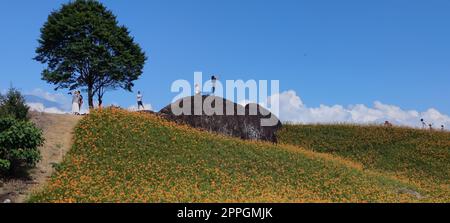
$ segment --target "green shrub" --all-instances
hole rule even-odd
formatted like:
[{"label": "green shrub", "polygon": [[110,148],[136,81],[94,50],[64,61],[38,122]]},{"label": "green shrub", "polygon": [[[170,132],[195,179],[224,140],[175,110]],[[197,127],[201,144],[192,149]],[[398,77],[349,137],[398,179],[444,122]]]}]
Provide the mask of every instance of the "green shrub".
[{"label": "green shrub", "polygon": [[10,117],[0,118],[0,172],[5,173],[11,173],[16,171],[21,168],[34,167],[41,158],[38,147],[42,145],[44,141],[41,130],[35,126],[32,122],[17,120]]},{"label": "green shrub", "polygon": [[0,133],[8,129],[17,122],[15,119],[9,116],[4,117],[0,118]]},{"label": "green shrub", "polygon": [[21,120],[28,120],[28,114],[29,108],[26,104],[25,99],[20,92],[16,89],[11,87],[5,96],[0,96],[0,117],[10,116],[16,119]]}]

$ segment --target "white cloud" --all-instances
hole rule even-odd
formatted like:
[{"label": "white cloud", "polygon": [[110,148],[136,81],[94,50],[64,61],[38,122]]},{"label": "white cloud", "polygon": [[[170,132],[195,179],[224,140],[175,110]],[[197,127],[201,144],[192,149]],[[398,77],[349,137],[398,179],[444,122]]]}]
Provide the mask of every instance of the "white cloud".
[{"label": "white cloud", "polygon": [[[321,105],[317,107],[308,107],[297,94],[295,91],[291,90],[270,97],[268,101],[278,100],[279,104],[279,115],[281,120],[297,123],[356,123],[360,124],[381,123],[388,121],[397,125],[401,125],[413,127],[421,127],[420,119],[422,118],[428,123],[433,123],[435,128],[439,128],[443,125],[450,130],[450,117],[433,108],[421,112],[414,110],[404,110],[398,106],[385,104],[379,101],[375,101],[372,107],[361,104],[345,106],[341,105]],[[27,93],[62,105],[57,107],[46,107],[43,103],[33,102],[27,103],[33,111],[61,114],[66,113],[70,113],[71,105],[70,97],[59,93],[53,94],[40,89],[36,89]],[[153,110],[152,104],[144,104],[146,110]],[[137,104],[127,108],[131,111],[137,111]],[[242,101],[238,104],[244,105],[248,104],[248,101]],[[270,102],[268,107],[265,102],[260,104],[270,109]],[[82,113],[88,112],[86,109],[82,109]]]},{"label": "white cloud", "polygon": [[435,128],[439,128],[443,125],[450,128],[450,117],[433,108],[421,112],[413,110],[404,110],[397,106],[393,105],[384,104],[378,101],[374,102],[373,107],[369,107],[363,104],[353,105],[345,107],[341,105],[332,105],[334,106],[321,105],[318,107],[307,107],[295,91],[291,90],[273,96],[269,98],[269,102],[272,100],[278,100],[280,107],[279,115],[281,120],[298,123],[357,123],[361,124],[378,123],[382,123],[387,120],[397,125],[401,125],[413,127],[421,127],[420,119],[423,118],[428,123],[433,123]]},{"label": "white cloud", "polygon": [[43,112],[48,113],[60,114],[64,114],[68,112],[66,112],[61,110],[55,107],[46,108],[42,103],[27,103],[27,104],[30,108],[31,111]]},{"label": "white cloud", "polygon": [[71,107],[71,100],[69,96],[70,95],[65,95],[61,93],[51,93],[43,90],[39,88],[37,88],[29,92],[25,92],[25,95],[31,95],[36,96],[49,101],[54,102],[59,104],[61,108],[62,108],[65,110],[69,110]]},{"label": "white cloud", "polygon": [[37,88],[28,93],[28,94],[37,96],[50,101],[56,102],[60,101],[57,99],[61,99],[61,98],[65,100],[65,96],[60,93],[53,94],[45,91],[39,88]]}]

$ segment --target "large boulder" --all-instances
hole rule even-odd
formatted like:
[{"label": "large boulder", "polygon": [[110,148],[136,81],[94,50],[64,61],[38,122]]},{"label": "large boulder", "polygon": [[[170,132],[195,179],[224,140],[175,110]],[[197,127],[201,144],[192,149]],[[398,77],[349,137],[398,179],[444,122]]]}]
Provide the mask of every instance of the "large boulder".
[{"label": "large boulder", "polygon": [[249,140],[262,140],[277,143],[276,131],[282,127],[281,123],[277,117],[266,109],[256,104],[250,104],[245,107],[220,97],[196,95],[194,96],[183,98],[163,108],[158,114],[167,119],[179,123],[187,124],[193,127],[230,136],[236,137]]}]

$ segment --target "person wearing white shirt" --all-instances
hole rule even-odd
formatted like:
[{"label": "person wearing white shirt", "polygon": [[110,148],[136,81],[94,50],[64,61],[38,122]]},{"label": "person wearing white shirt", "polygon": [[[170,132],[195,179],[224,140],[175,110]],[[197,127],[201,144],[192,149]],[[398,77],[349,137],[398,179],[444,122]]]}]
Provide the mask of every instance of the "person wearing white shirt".
[{"label": "person wearing white shirt", "polygon": [[79,115],[80,109],[79,102],[80,104],[80,96],[78,92],[79,91],[74,91],[72,94],[72,113],[75,115]]},{"label": "person wearing white shirt", "polygon": [[145,108],[143,104],[143,96],[140,91],[138,91],[137,98],[138,109],[139,111],[142,106],[142,109],[146,109]]}]

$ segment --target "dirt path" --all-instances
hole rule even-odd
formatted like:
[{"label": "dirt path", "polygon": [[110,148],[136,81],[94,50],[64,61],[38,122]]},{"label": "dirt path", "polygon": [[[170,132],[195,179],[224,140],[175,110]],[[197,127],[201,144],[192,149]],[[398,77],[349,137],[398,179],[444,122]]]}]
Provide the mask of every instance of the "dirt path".
[{"label": "dirt path", "polygon": [[0,203],[4,202],[7,199],[14,203],[21,203],[25,201],[32,191],[39,189],[46,183],[54,171],[53,164],[61,162],[65,154],[71,147],[73,130],[75,126],[81,118],[80,116],[39,113],[33,112],[31,115],[31,119],[39,128],[43,129],[45,140],[44,146],[40,148],[42,159],[35,168],[29,171],[30,177],[26,179],[5,180],[5,182],[0,182]]}]

